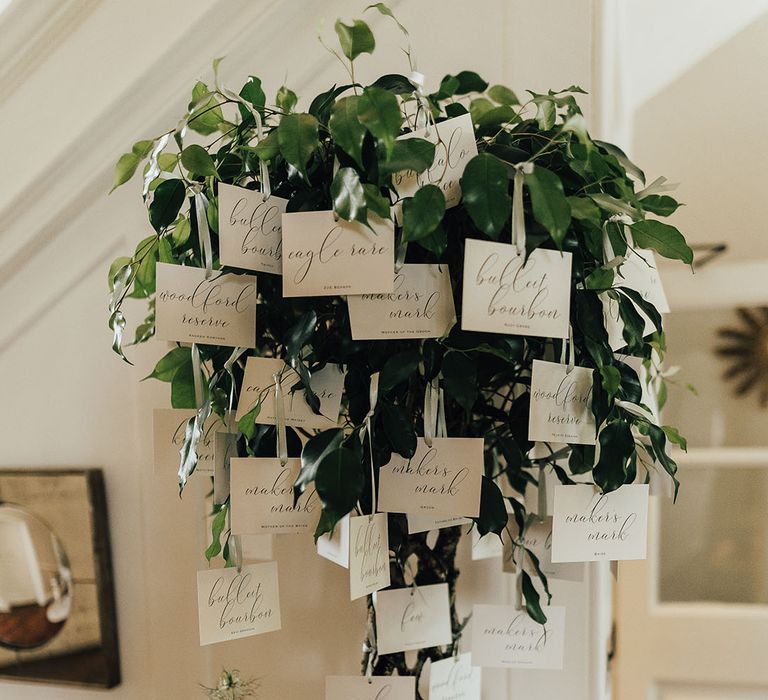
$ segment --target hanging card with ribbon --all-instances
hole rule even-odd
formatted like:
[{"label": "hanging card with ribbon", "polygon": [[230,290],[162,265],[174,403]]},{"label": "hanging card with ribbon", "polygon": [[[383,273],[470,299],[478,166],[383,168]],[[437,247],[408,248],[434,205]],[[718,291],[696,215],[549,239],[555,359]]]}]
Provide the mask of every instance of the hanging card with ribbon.
[{"label": "hanging card with ribbon", "polygon": [[377,650],[379,655],[451,644],[452,638],[448,584],[443,583],[431,585],[380,591],[375,594],[374,602],[377,625]]},{"label": "hanging card with ribbon", "polygon": [[429,685],[429,700],[481,700],[482,676],[482,668],[472,665],[472,657],[470,653],[466,653],[438,661],[433,661],[430,666]]},{"label": "hanging card with ribbon", "polygon": [[349,518],[349,551],[350,595],[352,600],[356,599],[388,587],[390,582],[388,525],[386,513],[358,516]]},{"label": "hanging card with ribbon", "polygon": [[447,208],[455,207],[461,199],[461,188],[460,181],[467,163],[478,154],[472,120],[468,113],[436,124],[431,124],[399,137],[400,140],[419,138],[435,143],[435,156],[432,164],[425,172],[404,171],[393,174],[393,186],[401,198],[413,196],[420,187],[430,184],[440,187],[445,197]]},{"label": "hanging card with ribbon", "polygon": [[213,569],[198,571],[197,575],[200,645],[206,645],[256,635],[281,629],[277,562],[266,562],[237,568]]},{"label": "hanging card with ribbon", "polygon": [[630,484],[603,495],[591,485],[555,485],[555,493],[553,519],[552,558],[553,563],[646,559],[649,488],[647,484]]},{"label": "hanging card with ribbon", "polygon": [[288,200],[274,196],[265,197],[262,192],[223,183],[218,184],[218,204],[220,259],[223,265],[265,273],[282,274],[282,216],[285,212]]},{"label": "hanging card with ribbon", "polygon": [[530,618],[526,611],[517,609],[513,606],[487,605],[474,605],[472,616],[472,660],[476,665],[484,667],[557,670],[563,668],[564,654],[566,608],[561,606],[543,607],[548,622],[542,625]]},{"label": "hanging card with ribbon", "polygon": [[425,264],[404,264],[394,276],[394,287],[391,293],[352,295],[347,297],[352,336],[356,340],[415,338],[437,338],[446,336],[456,319],[449,271],[447,265]]},{"label": "hanging card with ribbon", "polygon": [[321,505],[313,485],[307,488],[294,505],[293,486],[300,470],[300,459],[286,459],[284,465],[279,458],[232,458],[230,462],[230,491],[231,525],[233,534],[292,534],[312,532],[317,522]]},{"label": "hanging card with ribbon", "polygon": [[350,515],[346,515],[340,520],[336,524],[332,533],[323,533],[317,540],[316,544],[317,554],[345,568],[349,568],[350,550]]},{"label": "hanging card with ribbon", "polygon": [[467,238],[465,246],[462,313],[461,326],[463,330],[561,338],[567,338],[570,309],[571,253],[540,249],[533,250],[526,263],[514,245]]},{"label": "hanging card with ribbon", "polygon": [[[196,409],[153,409],[153,443],[155,471],[159,473],[174,473],[179,469],[180,451],[185,441],[185,430],[189,419],[195,417]],[[197,444],[197,462],[196,471],[200,473],[213,474],[215,469],[215,435],[219,432],[226,432],[228,427],[217,414],[211,413],[204,424],[202,432]],[[235,430],[233,414],[230,414],[229,431]]]},{"label": "hanging card with ribbon", "polygon": [[303,387],[292,392],[293,387],[299,382],[299,375],[281,359],[248,357],[236,414],[237,421],[246,414],[261,400],[261,407],[255,422],[259,424],[275,425],[277,420],[274,391],[275,387],[274,374],[282,373],[281,383],[284,400],[285,419],[286,425],[306,428],[328,429],[337,425],[345,377],[338,365],[330,364],[311,374],[310,385],[320,401],[320,414],[316,414],[305,400]]},{"label": "hanging card with ribbon", "polygon": [[482,438],[433,438],[429,447],[425,438],[418,437],[415,455],[409,459],[394,453],[389,463],[380,469],[379,496],[379,507],[381,511],[428,515],[438,515],[464,517],[475,517],[479,516],[481,483],[484,466]]},{"label": "hanging card with ribbon", "polygon": [[251,348],[256,347],[256,277],[251,275],[223,274],[215,270],[207,277],[205,269],[157,262],[156,303],[156,338],[160,340]]},{"label": "hanging card with ribbon", "polygon": [[570,373],[568,365],[533,359],[531,381],[529,423],[529,440],[535,441],[577,444],[596,444],[596,424],[592,408],[593,370],[581,367],[572,367]]},{"label": "hanging card with ribbon", "polygon": [[391,675],[385,676],[372,676],[368,678],[361,676],[326,676],[325,700],[414,700],[416,691],[416,676],[403,677]]},{"label": "hanging card with ribbon", "polygon": [[387,293],[392,292],[394,284],[394,226],[392,221],[368,214],[370,228],[361,223],[335,219],[332,211],[286,213],[282,218],[283,246],[283,296],[288,297],[322,296]]},{"label": "hanging card with ribbon", "polygon": [[[580,563],[553,563],[551,557],[553,520],[551,516],[540,520],[534,517],[527,524],[522,539],[517,533],[517,529],[514,525],[507,528],[503,535],[504,552],[503,557],[503,570],[508,573],[517,573],[522,562],[523,569],[533,576],[538,575],[528,555],[523,552],[521,545],[534,554],[538,559],[541,570],[549,579],[577,581],[582,581],[584,576],[584,565]],[[516,536],[513,542],[511,535],[512,531]]]}]

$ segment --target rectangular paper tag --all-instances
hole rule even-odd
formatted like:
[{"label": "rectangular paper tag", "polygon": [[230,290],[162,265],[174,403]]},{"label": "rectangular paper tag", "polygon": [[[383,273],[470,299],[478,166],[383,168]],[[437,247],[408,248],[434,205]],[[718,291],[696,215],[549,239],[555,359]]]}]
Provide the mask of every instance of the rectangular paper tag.
[{"label": "rectangular paper tag", "polygon": [[433,164],[425,171],[418,174],[413,171],[404,171],[393,174],[393,186],[401,198],[410,197],[421,187],[428,184],[436,185],[442,190],[446,201],[446,208],[456,207],[461,198],[461,190],[460,181],[466,165],[478,153],[471,115],[466,114],[417,130],[398,138],[402,140],[413,138],[418,138],[430,141],[436,145]]},{"label": "rectangular paper tag", "polygon": [[265,200],[261,192],[219,182],[218,189],[218,204],[220,259],[223,265],[266,273],[281,274],[282,264],[282,216],[285,212],[288,200],[275,196],[271,196]]},{"label": "rectangular paper tag", "polygon": [[459,654],[459,656],[432,662],[430,666],[429,685],[430,689],[429,700],[481,700],[481,690],[482,668],[472,665],[472,657],[470,653]]},{"label": "rectangular paper tag", "polygon": [[452,640],[448,585],[444,583],[431,585],[380,591],[375,595],[375,601],[378,641],[378,654],[385,654],[450,644]]},{"label": "rectangular paper tag", "polygon": [[394,453],[389,463],[380,469],[379,509],[386,512],[473,517],[479,516],[481,482],[483,470],[483,438],[434,438],[432,447],[427,446],[424,438],[418,437],[415,455],[410,460]]},{"label": "rectangular paper tag", "polygon": [[570,308],[571,253],[540,249],[533,250],[524,266],[522,256],[517,255],[516,248],[508,244],[471,239],[467,239],[465,246],[462,313],[461,325],[463,330],[561,338],[567,338]]},{"label": "rectangular paper tag", "polygon": [[232,458],[230,462],[230,485],[231,525],[233,534],[291,534],[309,532],[316,524],[321,505],[313,484],[307,488],[294,507],[293,486],[300,470],[300,459],[289,459],[284,467],[277,458]]},{"label": "rectangular paper tag", "polygon": [[[153,445],[155,470],[160,473],[177,473],[180,463],[180,450],[184,444],[186,423],[197,414],[194,409],[153,409]],[[202,434],[197,445],[198,461],[195,472],[210,474],[214,474],[215,452],[214,436],[218,432],[225,432],[228,428],[217,414],[211,413],[203,428]],[[234,429],[234,422],[229,427]]]},{"label": "rectangular paper tag", "polygon": [[353,340],[361,340],[401,338],[439,338],[445,336],[453,325],[456,318],[449,271],[447,265],[427,264],[405,264],[394,276],[394,287],[391,293],[352,295],[347,298]]},{"label": "rectangular paper tag", "polygon": [[454,517],[434,515],[411,514],[407,514],[408,533],[412,534],[468,524],[471,524],[471,519],[463,517]]},{"label": "rectangular paper tag", "polygon": [[[503,535],[504,552],[503,557],[503,570],[508,573],[516,573],[523,558],[523,549],[517,545],[521,544],[537,557],[542,572],[550,579],[577,581],[583,581],[584,565],[580,563],[553,563],[551,554],[553,518],[548,517],[542,520],[533,519],[528,523],[523,538],[519,537],[516,525],[508,525]],[[524,570],[533,576],[537,573],[527,553],[523,562]],[[514,545],[512,539],[512,533],[516,535]]]},{"label": "rectangular paper tag", "polygon": [[554,563],[614,560],[646,559],[648,495],[648,484],[629,484],[607,494],[601,494],[590,485],[555,486],[553,522],[552,559]]},{"label": "rectangular paper tag", "polygon": [[344,374],[336,364],[328,364],[320,370],[312,373],[310,381],[311,387],[320,400],[320,415],[316,414],[305,400],[303,388],[292,392],[291,388],[299,382],[299,375],[281,359],[248,357],[236,414],[237,421],[250,411],[260,398],[262,402],[259,413],[255,420],[257,424],[276,425],[274,374],[282,371],[281,384],[286,425],[312,428],[327,429],[337,425],[344,383]]},{"label": "rectangular paper tag", "polygon": [[316,544],[317,554],[345,568],[349,568],[350,544],[350,516],[347,515],[339,521],[338,521],[334,529],[333,533],[325,533],[318,538]]},{"label": "rectangular paper tag", "polygon": [[565,632],[565,607],[559,606],[542,607],[548,620],[544,626],[531,619],[524,610],[516,610],[514,606],[474,605],[472,617],[472,657],[475,664],[485,667],[559,670],[563,668]]},{"label": "rectangular paper tag", "polygon": [[326,685],[325,700],[414,700],[416,691],[416,680],[414,676],[404,677],[388,675],[389,676],[373,676],[369,678],[361,676],[326,676]]},{"label": "rectangular paper tag", "polygon": [[394,280],[394,226],[391,220],[383,220],[369,213],[369,223],[373,231],[359,222],[335,221],[333,211],[287,213],[283,217],[283,296],[290,297],[365,294],[392,292]]},{"label": "rectangular paper tag", "polygon": [[204,269],[164,263],[156,263],[156,338],[160,340],[251,348],[256,347],[256,277],[252,275],[223,274],[215,270],[207,280]]},{"label": "rectangular paper tag", "polygon": [[390,586],[389,547],[387,517],[386,513],[378,513],[370,516],[349,517],[349,537],[350,549],[349,562],[351,600],[356,599]]},{"label": "rectangular paper tag", "polygon": [[244,566],[240,572],[233,568],[203,570],[197,572],[200,645],[206,645],[256,635],[281,629],[277,562],[269,562]]},{"label": "rectangular paper tag", "polygon": [[533,441],[578,444],[596,444],[596,423],[592,409],[593,369],[574,366],[569,374],[566,365],[538,360],[533,360],[531,382],[529,422],[529,440]]},{"label": "rectangular paper tag", "polygon": [[613,287],[627,287],[638,292],[643,298],[654,306],[659,313],[669,313],[670,307],[661,280],[653,251],[637,248],[632,251],[628,251],[628,256],[624,263],[617,268]]}]

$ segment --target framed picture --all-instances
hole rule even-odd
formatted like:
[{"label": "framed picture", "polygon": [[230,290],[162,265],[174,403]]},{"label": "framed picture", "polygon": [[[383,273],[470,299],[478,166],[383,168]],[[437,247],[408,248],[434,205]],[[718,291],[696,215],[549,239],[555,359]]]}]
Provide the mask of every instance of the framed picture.
[{"label": "framed picture", "polygon": [[114,687],[120,683],[120,673],[111,558],[104,484],[101,470],[0,470],[0,678],[102,688]]}]

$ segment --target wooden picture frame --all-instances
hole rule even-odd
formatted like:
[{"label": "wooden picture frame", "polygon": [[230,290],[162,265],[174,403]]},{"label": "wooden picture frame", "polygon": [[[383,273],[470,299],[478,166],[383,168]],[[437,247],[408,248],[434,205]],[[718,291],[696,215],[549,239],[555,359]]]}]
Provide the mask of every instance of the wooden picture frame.
[{"label": "wooden picture frame", "polygon": [[[50,626],[51,615],[40,603],[10,607],[0,591],[0,602],[7,610],[0,610],[0,637],[5,636],[0,644],[0,680],[30,681],[95,688],[113,688],[121,681],[113,578],[106,498],[102,469],[0,469],[0,513],[5,516],[5,532],[0,531],[0,548],[10,549],[20,547],[13,527],[18,525],[14,520],[27,518],[41,527],[47,526],[58,543],[53,549],[58,552],[63,548],[63,571],[68,572],[66,605],[57,629],[42,633],[52,637],[32,648],[15,647],[20,624],[33,624],[32,620],[19,623],[20,609],[46,610],[42,622]],[[20,577],[14,575],[13,557],[7,557],[5,573],[0,566],[0,585],[10,589]],[[22,524],[22,531],[28,532],[30,528]],[[0,551],[0,565],[4,553]]]}]

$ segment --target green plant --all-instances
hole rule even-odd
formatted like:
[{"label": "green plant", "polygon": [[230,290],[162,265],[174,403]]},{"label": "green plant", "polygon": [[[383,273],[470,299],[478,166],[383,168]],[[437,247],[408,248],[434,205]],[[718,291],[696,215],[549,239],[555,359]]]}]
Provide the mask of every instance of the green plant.
[{"label": "green plant", "polygon": [[[691,265],[693,254],[678,230],[648,215],[670,215],[678,202],[645,186],[643,174],[617,146],[591,139],[575,95],[584,92],[576,86],[519,99],[509,87],[490,84],[471,70],[445,76],[436,91],[424,95],[418,83],[401,74],[386,74],[367,87],[355,82],[354,63],[360,54],[374,52],[375,40],[367,24],[359,19],[351,25],[335,24],[350,81],[314,97],[304,111],[298,111],[299,97],[283,85],[270,106],[260,80],[252,76],[238,93],[197,82],[186,114],[176,127],[153,139],[139,142],[117,162],[114,187],[124,184],[143,163],[143,195],[154,232],[139,243],[133,255],[116,259],[109,272],[113,347],[123,358],[124,298],[148,299],[150,313],[136,329],[133,344],[153,337],[156,262],[204,267],[194,196],[203,192],[217,269],[217,196],[219,183],[264,182],[266,168],[273,192],[289,200],[288,212],[333,209],[340,218],[367,223],[370,212],[389,218],[391,206],[402,206],[402,224],[395,227],[399,247],[408,262],[437,262],[448,266],[459,310],[465,239],[507,240],[516,214],[527,224],[526,255],[538,248],[572,252],[571,307],[572,351],[577,365],[593,369],[592,409],[600,428],[598,461],[594,446],[576,445],[534,459],[527,433],[531,361],[559,356],[564,340],[462,331],[458,323],[444,339],[352,341],[346,303],[342,297],[282,298],[280,277],[259,274],[258,355],[282,358],[298,371],[308,403],[319,405],[310,385],[311,373],[332,361],[346,368],[341,428],[315,434],[288,429],[288,454],[303,457],[297,491],[323,476],[342,460],[355,474],[322,494],[323,511],[315,534],[327,533],[357,502],[370,509],[369,443],[359,440],[368,410],[371,375],[380,372],[379,399],[373,415],[373,463],[378,470],[394,453],[412,456],[423,412],[425,386],[440,374],[443,380],[448,435],[485,438],[485,473],[477,529],[500,534],[508,522],[505,500],[511,505],[514,524],[522,534],[528,517],[520,498],[505,498],[497,484],[503,478],[519,496],[536,484],[543,468],[551,468],[563,484],[571,483],[573,474],[588,475],[607,492],[661,467],[678,486],[668,442],[685,445],[675,429],[658,425],[642,404],[640,376],[611,350],[603,314],[603,300],[610,298],[619,306],[626,354],[641,358],[652,371],[666,350],[661,315],[645,298],[622,285],[621,266],[605,258],[606,239],[617,256],[632,255],[633,245]],[[435,144],[424,138],[397,139],[418,125],[470,113],[479,153],[467,165],[461,181],[463,199],[448,209],[441,189],[427,183],[410,197],[399,197],[392,180],[405,171],[423,172],[434,162]],[[193,357],[190,347],[177,346],[161,358],[151,376],[170,385],[172,406],[223,414],[242,383],[245,354],[231,361],[231,347],[199,346],[208,391],[202,408],[195,403]],[[405,560],[414,553],[419,557],[418,583],[448,581],[453,595],[457,573],[453,564],[459,528],[441,531],[437,547],[427,548],[425,535],[408,536],[402,515],[389,515],[393,585],[404,585]],[[240,454],[274,456],[275,427],[254,424],[252,412],[240,421]],[[546,620],[539,598],[550,595],[543,573],[536,582],[524,571],[522,585],[526,609],[538,621]],[[446,650],[422,650],[416,667],[407,668],[402,654],[375,660],[375,672],[418,673],[425,660],[451,654]],[[214,519],[209,559],[221,552],[231,564],[225,503]],[[182,484],[194,470],[194,430],[189,430],[181,476]],[[209,139],[207,147],[186,143],[189,130]],[[459,636],[462,626],[453,611],[454,633]],[[375,658],[375,639],[369,634],[369,647]],[[371,7],[391,17],[385,5]],[[642,312],[654,327],[648,334]]]}]

